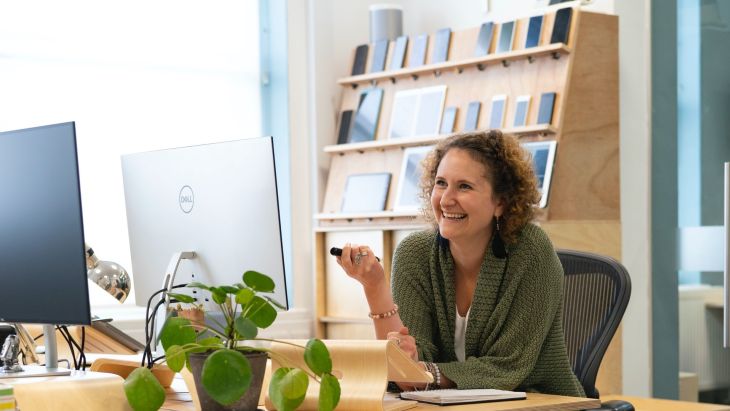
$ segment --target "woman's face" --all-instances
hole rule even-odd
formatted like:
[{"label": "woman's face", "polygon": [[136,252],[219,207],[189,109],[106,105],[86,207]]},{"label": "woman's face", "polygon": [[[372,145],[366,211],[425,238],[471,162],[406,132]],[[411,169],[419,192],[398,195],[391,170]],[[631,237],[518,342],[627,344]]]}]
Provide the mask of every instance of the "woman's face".
[{"label": "woman's face", "polygon": [[460,242],[465,244],[477,241],[481,241],[486,246],[491,236],[494,217],[502,215],[503,207],[502,202],[494,199],[492,184],[487,179],[485,166],[472,158],[470,154],[464,149],[450,149],[442,159],[437,169],[433,190],[431,194],[431,203],[441,236],[452,241]]}]

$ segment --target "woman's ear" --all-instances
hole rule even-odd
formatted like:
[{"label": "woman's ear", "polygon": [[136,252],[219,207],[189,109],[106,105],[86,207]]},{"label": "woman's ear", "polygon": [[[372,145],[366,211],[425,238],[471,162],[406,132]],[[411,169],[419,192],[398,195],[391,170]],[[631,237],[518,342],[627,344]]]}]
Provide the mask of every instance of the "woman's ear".
[{"label": "woman's ear", "polygon": [[503,201],[505,200],[501,197],[497,199],[494,215],[497,219],[498,218],[502,217],[504,213],[504,209],[506,205],[506,201]]}]

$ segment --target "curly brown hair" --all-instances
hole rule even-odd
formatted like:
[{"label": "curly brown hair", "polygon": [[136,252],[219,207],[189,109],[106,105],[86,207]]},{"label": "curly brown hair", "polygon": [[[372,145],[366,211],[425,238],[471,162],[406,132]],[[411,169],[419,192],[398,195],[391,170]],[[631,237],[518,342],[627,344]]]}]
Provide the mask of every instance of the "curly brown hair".
[{"label": "curly brown hair", "polygon": [[429,200],[434,187],[438,166],[448,151],[452,149],[462,149],[469,153],[473,159],[484,165],[487,173],[485,177],[491,183],[495,196],[504,202],[504,211],[500,224],[500,233],[503,240],[508,244],[514,243],[520,230],[534,217],[534,205],[538,202],[540,197],[537,187],[537,182],[529,153],[522,149],[516,138],[510,135],[504,135],[498,130],[489,130],[463,133],[457,134],[441,141],[422,162],[423,170],[420,183],[420,196],[424,203],[423,210],[429,220],[435,225],[435,217]]}]

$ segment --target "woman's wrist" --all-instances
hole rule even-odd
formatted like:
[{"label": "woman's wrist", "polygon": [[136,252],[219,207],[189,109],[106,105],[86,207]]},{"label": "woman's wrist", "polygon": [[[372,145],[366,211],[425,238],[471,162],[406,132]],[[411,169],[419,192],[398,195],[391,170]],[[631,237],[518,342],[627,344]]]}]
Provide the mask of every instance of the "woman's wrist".
[{"label": "woman's wrist", "polygon": [[363,285],[363,289],[371,312],[375,313],[386,312],[394,308],[394,304],[391,292],[389,287],[384,279],[377,284],[367,285]]}]

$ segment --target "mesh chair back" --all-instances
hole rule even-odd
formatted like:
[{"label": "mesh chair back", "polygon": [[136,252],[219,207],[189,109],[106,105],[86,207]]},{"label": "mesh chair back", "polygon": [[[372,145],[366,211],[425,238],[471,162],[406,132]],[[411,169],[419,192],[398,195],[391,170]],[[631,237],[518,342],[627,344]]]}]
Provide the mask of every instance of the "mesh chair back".
[{"label": "mesh chair back", "polygon": [[585,252],[558,249],[557,253],[564,270],[564,304],[563,319],[567,350],[574,371],[589,397],[598,398],[595,382],[600,363],[624,313],[630,297],[631,285],[628,273],[620,263],[612,258]]}]

